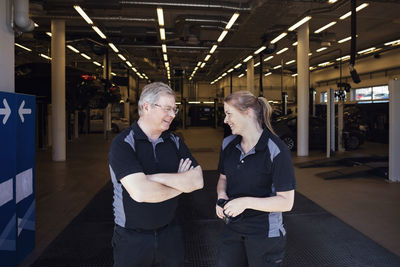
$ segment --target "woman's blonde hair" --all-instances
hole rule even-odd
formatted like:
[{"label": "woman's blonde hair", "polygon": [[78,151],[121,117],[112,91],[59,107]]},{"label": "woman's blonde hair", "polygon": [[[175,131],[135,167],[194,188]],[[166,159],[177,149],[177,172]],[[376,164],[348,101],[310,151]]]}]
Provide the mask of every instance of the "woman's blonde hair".
[{"label": "woman's blonde hair", "polygon": [[267,127],[269,131],[276,135],[273,129],[270,121],[273,109],[268,102],[266,98],[262,97],[255,97],[251,92],[247,91],[238,91],[231,94],[224,99],[224,103],[225,102],[232,105],[239,110],[243,112],[250,108],[254,111],[257,117],[257,121],[262,128]]}]

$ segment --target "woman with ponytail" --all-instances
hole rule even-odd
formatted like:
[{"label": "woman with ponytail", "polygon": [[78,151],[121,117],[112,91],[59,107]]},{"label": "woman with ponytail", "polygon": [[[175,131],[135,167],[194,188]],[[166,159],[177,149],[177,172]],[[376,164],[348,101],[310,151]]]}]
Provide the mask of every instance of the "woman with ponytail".
[{"label": "woman with ponytail", "polygon": [[290,152],[287,147],[275,134],[270,123],[272,108],[264,97],[256,97],[248,91],[238,91],[225,98],[224,103],[225,118],[224,122],[230,126],[232,134],[223,140],[218,169],[220,174],[217,189],[218,198],[216,208],[216,215],[226,223],[220,238],[217,267],[244,267],[281,266],[284,255],[286,240],[286,233],[282,219],[282,212],[291,211],[294,200],[294,192],[296,185]]}]

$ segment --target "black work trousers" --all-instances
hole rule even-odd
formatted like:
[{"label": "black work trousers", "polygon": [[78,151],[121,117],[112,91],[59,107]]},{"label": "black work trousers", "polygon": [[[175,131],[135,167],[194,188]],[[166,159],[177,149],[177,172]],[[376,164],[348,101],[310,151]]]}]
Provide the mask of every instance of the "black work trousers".
[{"label": "black work trousers", "polygon": [[286,239],[282,234],[278,237],[269,238],[267,235],[245,236],[239,233],[232,231],[228,227],[224,227],[219,244],[217,260],[217,267],[275,267],[282,266],[282,263],[285,251]]},{"label": "black work trousers", "polygon": [[112,241],[114,260],[114,267],[182,267],[184,262],[184,248],[181,230],[179,226],[175,224],[171,224],[159,230],[133,230],[124,228],[120,226],[116,225],[114,229],[114,233]]}]

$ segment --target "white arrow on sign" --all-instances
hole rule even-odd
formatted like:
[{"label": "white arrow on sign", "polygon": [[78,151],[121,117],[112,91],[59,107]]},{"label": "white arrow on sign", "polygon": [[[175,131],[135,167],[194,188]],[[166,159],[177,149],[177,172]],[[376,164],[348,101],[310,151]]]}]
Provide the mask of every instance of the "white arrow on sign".
[{"label": "white arrow on sign", "polygon": [[4,97],[3,102],[5,108],[0,108],[0,115],[5,115],[3,119],[3,124],[7,124],[6,123],[11,113],[11,110],[8,104],[6,99]]},{"label": "white arrow on sign", "polygon": [[24,100],[23,100],[19,108],[18,112],[21,119],[22,123],[24,123],[24,116],[22,115],[27,114],[31,114],[32,110],[31,112],[31,109],[26,109],[24,108],[25,102]]}]

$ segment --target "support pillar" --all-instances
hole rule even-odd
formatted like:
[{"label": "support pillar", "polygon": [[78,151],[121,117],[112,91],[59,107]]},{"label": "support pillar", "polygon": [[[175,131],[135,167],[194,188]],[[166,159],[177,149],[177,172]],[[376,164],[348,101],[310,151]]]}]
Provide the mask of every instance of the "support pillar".
[{"label": "support pillar", "polygon": [[388,177],[390,181],[395,182],[400,182],[400,166],[399,162],[400,154],[400,138],[399,140],[400,132],[400,123],[399,125],[400,117],[400,80],[390,80],[389,83],[389,175]]},{"label": "support pillar", "polygon": [[51,60],[52,82],[52,94],[51,98],[52,102],[52,157],[53,161],[66,161],[66,109],[65,102],[66,104],[65,93],[65,20],[52,20],[51,25],[52,38],[51,39],[51,54],[52,62]]},{"label": "support pillar", "polygon": [[258,94],[255,93],[254,82],[254,57],[247,62],[247,76],[246,74],[247,80],[247,90],[251,92],[252,93],[257,96]]},{"label": "support pillar", "polygon": [[308,156],[309,152],[309,84],[309,55],[308,57],[309,49],[309,26],[308,22],[299,27],[298,33],[297,60],[298,77],[297,92],[297,107],[298,111],[297,120],[297,156]]},{"label": "support pillar", "polygon": [[[0,26],[0,59],[0,82],[0,91],[5,92],[15,92],[15,85],[14,81],[15,79],[14,74],[15,70],[14,45],[14,32],[9,25],[10,21],[9,16],[5,15],[9,13],[10,7],[10,1],[0,1],[0,9],[3,14],[1,17]],[[3,107],[3,103],[1,103],[1,107]]]}]

